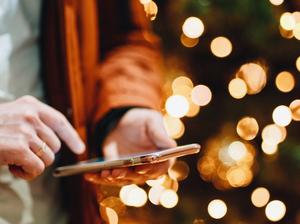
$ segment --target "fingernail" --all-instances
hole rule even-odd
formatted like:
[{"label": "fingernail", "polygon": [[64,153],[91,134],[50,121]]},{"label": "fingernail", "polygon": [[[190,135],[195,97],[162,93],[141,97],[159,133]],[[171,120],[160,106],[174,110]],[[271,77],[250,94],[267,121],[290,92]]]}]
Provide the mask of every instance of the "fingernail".
[{"label": "fingernail", "polygon": [[78,148],[77,152],[80,154],[84,152],[86,147],[84,146],[86,145],[82,142],[80,142]]}]

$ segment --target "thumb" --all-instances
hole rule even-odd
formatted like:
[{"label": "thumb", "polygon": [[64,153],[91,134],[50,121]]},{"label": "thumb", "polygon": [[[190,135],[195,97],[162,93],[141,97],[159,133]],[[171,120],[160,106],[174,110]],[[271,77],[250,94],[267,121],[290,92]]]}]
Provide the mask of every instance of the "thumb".
[{"label": "thumb", "polygon": [[155,146],[159,148],[167,148],[176,147],[177,143],[171,138],[169,137],[165,128],[161,114],[154,112],[156,113],[151,113],[151,114],[148,120],[147,118],[146,128],[148,136]]}]

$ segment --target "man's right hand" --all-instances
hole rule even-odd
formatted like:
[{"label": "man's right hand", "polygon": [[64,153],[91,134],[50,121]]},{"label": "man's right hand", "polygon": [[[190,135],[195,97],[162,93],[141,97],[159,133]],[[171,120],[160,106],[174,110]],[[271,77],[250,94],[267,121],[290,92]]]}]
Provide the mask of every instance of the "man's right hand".
[{"label": "man's right hand", "polygon": [[10,170],[15,176],[29,180],[34,178],[41,174],[47,166],[53,163],[54,159],[54,154],[60,150],[61,146],[61,140],[65,142],[72,152],[79,154],[83,153],[85,149],[85,145],[75,130],[68,121],[61,113],[31,96],[25,96],[11,102],[0,104],[0,165],[9,165]]}]

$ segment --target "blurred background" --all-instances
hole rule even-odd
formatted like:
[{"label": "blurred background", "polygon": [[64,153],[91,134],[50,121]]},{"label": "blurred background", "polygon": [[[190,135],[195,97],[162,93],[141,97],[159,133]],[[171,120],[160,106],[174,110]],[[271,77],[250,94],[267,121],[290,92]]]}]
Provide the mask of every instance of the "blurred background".
[{"label": "blurred background", "polygon": [[178,160],[166,175],[156,180],[148,181],[145,186],[128,185],[121,188],[101,186],[107,197],[100,203],[101,216],[109,223],[236,224],[263,224],[275,222],[289,224],[300,224],[300,82],[300,0],[166,0],[162,1],[140,0],[157,34],[161,38],[165,61],[164,110],[164,121],[169,134],[180,144],[199,143],[203,146],[200,155],[188,157]]}]

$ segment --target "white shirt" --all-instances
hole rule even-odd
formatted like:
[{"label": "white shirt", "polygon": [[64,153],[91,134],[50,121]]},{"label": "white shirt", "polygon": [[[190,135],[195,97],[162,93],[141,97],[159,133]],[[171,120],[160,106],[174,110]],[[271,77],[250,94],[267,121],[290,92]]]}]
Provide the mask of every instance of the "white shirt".
[{"label": "white shirt", "polygon": [[[13,100],[24,95],[32,95],[43,101],[43,92],[41,79],[39,75],[40,65],[40,61],[38,44],[39,32],[39,24],[41,8],[41,0],[0,0],[0,103]],[[9,223],[14,224],[27,224],[31,223],[42,224],[50,224],[65,223],[65,213],[60,209],[60,205],[57,194],[57,181],[51,175],[51,171],[46,172],[40,177],[33,181],[29,182],[16,178],[11,175],[6,167],[2,166],[0,169],[0,224],[5,224]]]}]

